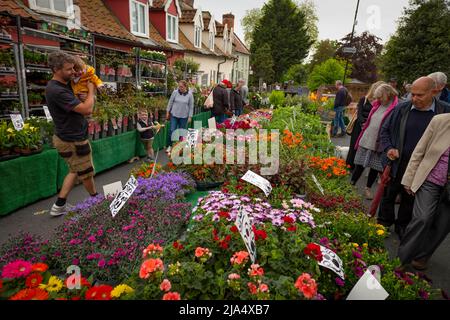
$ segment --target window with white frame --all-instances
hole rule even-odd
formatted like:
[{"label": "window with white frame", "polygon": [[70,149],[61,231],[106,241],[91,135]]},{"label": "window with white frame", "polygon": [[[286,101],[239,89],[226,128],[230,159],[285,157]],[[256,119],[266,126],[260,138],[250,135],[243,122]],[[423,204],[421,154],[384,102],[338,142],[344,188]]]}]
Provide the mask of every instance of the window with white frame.
[{"label": "window with white frame", "polygon": [[148,37],[148,5],[134,0],[130,0],[130,18],[131,30],[133,34],[139,36]]},{"label": "window with white frame", "polygon": [[215,40],[215,36],[213,31],[210,31],[209,34],[209,46],[210,50],[214,51]]},{"label": "window with white frame", "polygon": [[74,9],[73,6],[73,0],[29,0],[30,8],[39,12],[47,13],[59,16],[68,17],[72,14]]},{"label": "window with white frame", "polygon": [[167,22],[166,26],[167,30],[167,40],[173,42],[178,42],[178,18],[179,17],[168,14],[167,15]]},{"label": "window with white frame", "polygon": [[195,47],[200,48],[201,46],[202,29],[201,26],[197,26],[197,25],[195,26],[194,43]]}]

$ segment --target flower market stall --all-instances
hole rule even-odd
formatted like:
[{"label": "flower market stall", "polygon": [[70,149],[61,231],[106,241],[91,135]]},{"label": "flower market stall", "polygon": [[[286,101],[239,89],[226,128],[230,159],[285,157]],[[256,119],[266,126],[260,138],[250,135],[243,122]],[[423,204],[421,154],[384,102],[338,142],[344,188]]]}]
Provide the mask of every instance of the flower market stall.
[{"label": "flower market stall", "polygon": [[[346,298],[371,267],[380,272],[380,284],[391,300],[437,298],[426,275],[399,271],[399,260],[391,260],[384,246],[387,230],[366,215],[362,200],[348,181],[348,167],[333,155],[333,147],[318,116],[302,113],[300,107],[281,107],[273,111],[259,111],[225,123],[222,130],[232,126],[279,130],[279,173],[263,177],[269,181],[272,190],[267,194],[257,187],[241,179],[248,170],[262,175],[262,164],[208,164],[207,171],[202,165],[192,168],[170,162],[163,167],[150,164],[138,166],[130,172],[138,179],[138,187],[118,215],[113,219],[108,209],[112,200],[98,197],[79,204],[59,229],[56,236],[45,241],[31,235],[21,235],[0,248],[1,285],[0,299],[83,299],[92,300],[129,299],[196,300],[200,299],[261,300],[340,300]],[[215,189],[198,194],[195,181],[220,178],[204,172],[218,171],[224,183]],[[82,286],[71,291],[71,277],[63,276],[68,265],[78,265],[82,271]],[[273,130],[268,137],[256,139],[272,143],[276,134]],[[252,237],[246,238],[240,234],[245,226]],[[252,140],[244,138],[246,149]]]}]

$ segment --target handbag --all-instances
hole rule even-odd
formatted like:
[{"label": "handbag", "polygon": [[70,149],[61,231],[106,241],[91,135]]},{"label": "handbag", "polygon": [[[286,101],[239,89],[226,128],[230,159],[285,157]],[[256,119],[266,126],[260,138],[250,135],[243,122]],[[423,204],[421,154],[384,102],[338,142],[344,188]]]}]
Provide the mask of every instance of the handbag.
[{"label": "handbag", "polygon": [[353,130],[357,120],[357,112],[355,112],[352,117],[352,118],[346,128],[346,132],[348,135],[352,135]]},{"label": "handbag", "polygon": [[205,109],[210,109],[212,108],[214,103],[213,100],[213,90],[212,90],[205,101],[204,104]]}]

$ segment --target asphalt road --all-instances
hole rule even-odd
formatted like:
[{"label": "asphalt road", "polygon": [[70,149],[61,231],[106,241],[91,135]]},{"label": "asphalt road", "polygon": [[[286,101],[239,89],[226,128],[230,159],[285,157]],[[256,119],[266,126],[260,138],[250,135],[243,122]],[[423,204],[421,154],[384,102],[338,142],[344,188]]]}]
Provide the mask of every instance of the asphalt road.
[{"label": "asphalt road", "polygon": [[[0,244],[4,243],[8,238],[22,230],[35,234],[40,235],[45,238],[49,238],[55,230],[65,219],[61,217],[52,217],[47,213],[41,213],[45,210],[49,210],[56,199],[56,195],[49,198],[41,200],[26,207],[18,210],[6,216],[0,217]],[[450,293],[450,236],[448,236],[435,253],[429,263],[429,268],[424,273],[433,280],[433,287],[442,289]],[[129,173],[132,168],[140,163],[138,161],[131,164],[127,163],[118,166],[108,171],[96,175],[95,180],[98,192],[103,192],[102,186],[120,180],[124,185],[129,177]],[[70,194],[68,202],[72,204],[76,204],[83,200],[88,196],[82,185],[77,185]],[[397,235],[392,231],[390,235],[386,240],[385,244],[392,258],[395,258],[399,242]],[[349,136],[346,137],[333,139],[333,144],[341,146],[349,146]],[[364,173],[357,185],[358,189],[363,192],[366,180],[366,176]],[[167,158],[164,152],[159,152],[158,162],[167,163]],[[377,185],[375,184],[372,191],[375,193]],[[366,205],[370,207],[370,201],[366,201]]]}]

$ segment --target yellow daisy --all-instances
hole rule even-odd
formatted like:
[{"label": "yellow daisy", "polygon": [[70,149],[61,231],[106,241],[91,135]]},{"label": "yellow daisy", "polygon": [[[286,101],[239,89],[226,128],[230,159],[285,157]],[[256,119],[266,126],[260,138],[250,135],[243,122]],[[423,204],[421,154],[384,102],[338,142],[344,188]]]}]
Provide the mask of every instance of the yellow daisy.
[{"label": "yellow daisy", "polygon": [[134,289],[125,284],[121,284],[117,286],[111,291],[111,297],[115,298],[119,298],[121,295],[125,293],[126,294],[131,293],[135,290]]},{"label": "yellow daisy", "polygon": [[358,243],[352,243],[353,247],[357,248],[358,247],[359,247]]},{"label": "yellow daisy", "polygon": [[376,233],[380,236],[384,235],[385,231],[381,229],[377,230]]},{"label": "yellow daisy", "polygon": [[365,248],[369,247],[368,246],[368,243],[364,243],[363,246]]},{"label": "yellow daisy", "polygon": [[42,283],[39,287],[48,291],[49,292],[58,292],[62,289],[63,285],[63,283],[59,278],[55,276],[51,276],[49,280],[47,285],[43,284]]}]

